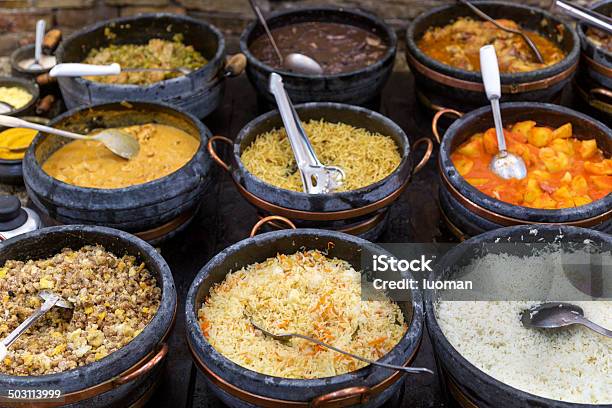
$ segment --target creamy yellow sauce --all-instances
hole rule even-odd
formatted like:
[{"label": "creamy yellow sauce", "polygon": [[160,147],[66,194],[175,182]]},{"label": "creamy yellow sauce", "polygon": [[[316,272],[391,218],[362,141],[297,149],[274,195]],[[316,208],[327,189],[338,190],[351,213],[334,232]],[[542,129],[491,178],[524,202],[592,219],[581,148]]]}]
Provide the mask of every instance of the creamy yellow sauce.
[{"label": "creamy yellow sauce", "polygon": [[111,189],[120,188],[146,183],[166,176],[176,171],[183,166],[195,155],[200,143],[198,139],[175,127],[158,124],[147,124],[127,127],[122,129],[136,137],[140,144],[140,150],[137,156],[130,160],[122,159],[111,152],[99,142],[87,140],[76,140],[63,146],[51,155],[41,168],[50,176],[66,183],[82,187]]}]

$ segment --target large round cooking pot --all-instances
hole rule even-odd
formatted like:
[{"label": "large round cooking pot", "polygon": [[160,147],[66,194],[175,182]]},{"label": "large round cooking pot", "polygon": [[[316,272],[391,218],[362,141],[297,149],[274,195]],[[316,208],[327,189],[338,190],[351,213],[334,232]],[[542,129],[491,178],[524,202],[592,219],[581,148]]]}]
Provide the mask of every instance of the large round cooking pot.
[{"label": "large round cooking pot", "polygon": [[246,70],[249,79],[262,99],[274,106],[274,99],[268,90],[269,75],[275,71],[282,75],[285,88],[294,103],[325,101],[348,103],[358,105],[374,105],[392,71],[397,47],[397,39],[393,30],[380,19],[373,15],[359,10],[334,7],[317,7],[286,10],[273,13],[266,18],[267,23],[272,31],[276,28],[304,22],[332,22],[353,25],[367,30],[379,36],[389,47],[382,59],[371,65],[353,72],[337,74],[312,75],[300,74],[275,69],[262,63],[250,52],[249,47],[254,40],[265,34],[263,27],[255,20],[244,31],[240,40],[241,51],[247,58],[248,64]]},{"label": "large round cooking pot", "polygon": [[[159,380],[168,347],[165,342],[173,324],[177,307],[176,291],[170,269],[164,260],[151,245],[127,233],[103,227],[74,225],[47,228],[18,236],[0,243],[0,265],[9,260],[41,259],[51,257],[67,247],[77,250],[86,245],[101,245],[107,250],[118,255],[128,254],[143,262],[154,277],[162,291],[160,306],[155,316],[139,335],[121,349],[98,361],[78,368],[54,374],[35,376],[13,376],[0,374],[0,406],[5,407],[39,406],[54,407],[121,408],[131,406],[142,406],[151,395]],[[62,396],[42,402],[35,399],[8,399],[9,390],[60,390]]]},{"label": "large round cooking pot", "polygon": [[[34,82],[26,79],[14,77],[0,77],[0,87],[19,87],[24,89],[32,95],[32,99],[22,108],[6,113],[6,115],[13,116],[21,116],[35,113],[35,109],[39,96],[39,86]],[[22,160],[14,160],[0,159],[0,183],[14,185],[23,185]],[[0,125],[0,132],[6,129]]]},{"label": "large round cooking pot", "polygon": [[84,134],[95,128],[110,128],[149,123],[153,122],[177,127],[200,140],[200,146],[191,160],[174,173],[146,183],[115,189],[85,188],[68,184],[51,177],[43,171],[41,166],[53,152],[72,140],[47,134],[39,134],[30,147],[24,159],[24,180],[30,199],[46,216],[61,224],[91,224],[112,227],[131,232],[150,242],[156,242],[170,237],[189,223],[199,206],[202,195],[212,182],[211,172],[211,161],[205,150],[210,132],[196,117],[167,105],[142,102],[119,102],[78,108],[53,119],[52,126]]},{"label": "large round cooking pot", "polygon": [[[480,72],[458,69],[442,63],[428,56],[417,47],[417,42],[430,27],[442,27],[461,17],[479,18],[466,6],[461,4],[451,4],[429,10],[421,14],[410,24],[406,34],[407,47],[406,56],[415,78],[418,98],[429,108],[436,110],[446,107],[465,112],[488,104],[483,85]],[[569,82],[577,67],[580,48],[580,42],[574,29],[555,16],[541,9],[512,2],[483,1],[472,2],[490,16],[496,19],[502,18],[514,20],[527,29],[537,31],[557,43],[567,55],[561,62],[546,68],[526,73],[501,73],[502,92],[505,101],[529,101],[552,102],[558,99],[563,89]]]},{"label": "large round cooking pot", "polygon": [[[325,102],[300,104],[296,108],[302,121],[321,120],[336,123],[344,123],[391,137],[397,145],[402,159],[397,169],[387,177],[371,185],[356,190],[326,194],[310,194],[282,189],[267,183],[252,175],[243,165],[240,158],[243,150],[249,146],[257,136],[274,129],[284,127],[278,111],[272,111],[262,115],[247,124],[239,133],[235,141],[217,136],[213,137],[209,142],[209,151],[214,160],[223,168],[230,173],[239,192],[252,204],[265,213],[280,215],[293,220],[301,226],[305,226],[340,230],[357,235],[369,230],[386,218],[382,211],[391,205],[401,194],[408,184],[412,175],[420,170],[427,162],[431,154],[432,142],[427,138],[420,139],[413,145],[414,150],[420,144],[427,143],[427,151],[419,163],[415,165],[411,153],[411,147],[407,136],[399,126],[381,114],[356,106]],[[226,164],[217,154],[214,147],[214,141],[223,141],[234,146],[230,164]]]},{"label": "large round cooking pot", "polygon": [[[205,338],[198,322],[198,311],[212,286],[223,281],[228,273],[254,263],[263,261],[280,253],[291,254],[304,249],[316,249],[327,252],[328,256],[346,260],[357,270],[362,270],[361,254],[389,254],[381,248],[360,238],[337,232],[314,229],[300,229],[270,232],[241,241],[218,253],[197,275],[189,290],[186,305],[186,323],[188,343],[197,366],[202,370],[211,388],[223,402],[231,407],[249,408],[260,407],[272,408],[291,407],[344,407],[351,406],[378,407],[401,389],[405,375],[370,365],[356,371],[337,376],[318,379],[289,379],[269,376],[246,369],[234,363],[216,351]],[[399,365],[410,365],[419,347],[423,329],[421,295],[418,290],[410,290],[412,300],[398,303],[405,317],[408,329],[398,344],[378,361],[385,363]]]},{"label": "large round cooking pot", "polygon": [[[553,400],[533,395],[510,386],[495,379],[476,367],[466,359],[453,347],[444,334],[435,316],[434,306],[440,297],[441,291],[427,290],[425,294],[425,312],[428,332],[433,346],[441,380],[450,396],[463,408],[525,408],[530,407],[553,408],[566,408],[607,407],[611,405],[600,405],[578,404]],[[576,243],[591,242],[596,246],[608,248],[612,245],[612,237],[608,234],[586,229],[568,226],[523,225],[503,228],[487,232],[464,242],[451,250],[441,258],[429,280],[451,280],[462,270],[458,266],[470,264],[488,253],[506,253],[525,256],[525,244],[537,243],[532,250],[537,251],[543,243],[569,244]],[[500,241],[506,243],[498,249],[491,245]],[[513,247],[512,243],[521,243]],[[479,342],[478,336],[473,340]]]},{"label": "large round cooking pot", "polygon": [[[201,119],[216,109],[222,98],[225,84],[224,77],[239,73],[234,66],[226,66],[226,54],[224,37],[218,29],[204,21],[180,15],[158,13],[160,14],[147,14],[104,21],[88,26],[74,33],[64,40],[56,53],[58,63],[79,63],[83,61],[91,49],[103,47],[113,44],[144,44],[153,38],[172,40],[175,35],[181,34],[185,44],[191,45],[208,60],[207,64],[189,74],[143,86],[130,84],[122,85],[101,83],[78,77],[63,77],[58,79],[64,100],[69,109],[84,105],[89,105],[125,99],[169,103]],[[107,34],[108,30],[115,34],[111,39]]]},{"label": "large round cooking pot", "polygon": [[[586,205],[578,207],[552,210],[531,208],[509,204],[486,195],[465,181],[455,168],[449,155],[462,143],[474,134],[493,127],[493,119],[490,107],[484,107],[464,115],[450,126],[441,141],[438,165],[442,181],[440,192],[442,211],[451,224],[451,229],[461,231],[463,236],[471,236],[495,228],[520,224],[562,224],[586,227],[608,232],[612,231],[612,194]],[[539,124],[556,128],[568,122],[572,122],[574,138],[582,139],[596,139],[599,148],[609,157],[612,153],[612,130],[603,124],[583,114],[567,108],[550,104],[526,103],[501,103],[502,115],[507,125],[526,120],[533,120]],[[444,110],[435,115],[432,126],[436,137],[440,140],[436,125],[437,120],[444,114],[452,111]]]},{"label": "large round cooking pot", "polygon": [[[576,91],[579,97],[598,113],[605,120],[612,120],[612,54],[602,48],[597,46],[587,39],[586,33],[588,26],[583,23],[577,24],[577,30],[582,44],[581,65],[580,71],[576,81]],[[593,10],[608,16],[612,16],[612,0],[605,0],[596,2],[590,6]]]}]

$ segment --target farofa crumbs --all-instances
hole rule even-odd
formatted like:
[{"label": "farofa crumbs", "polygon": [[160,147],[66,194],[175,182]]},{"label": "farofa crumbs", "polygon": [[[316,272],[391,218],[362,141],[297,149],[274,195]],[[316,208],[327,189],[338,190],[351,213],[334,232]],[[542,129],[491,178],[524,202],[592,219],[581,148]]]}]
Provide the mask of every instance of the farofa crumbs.
[{"label": "farofa crumbs", "polygon": [[42,375],[65,371],[97,361],[126,345],[143,330],[157,312],[161,298],[161,290],[143,263],[137,263],[136,258],[128,255],[118,257],[98,245],[84,247],[77,251],[67,248],[49,259],[23,261],[9,260],[0,268],[0,315],[3,319],[0,324],[0,338],[5,337],[43,303],[37,292],[44,289],[51,290],[73,303],[74,308],[70,310],[55,307],[16,340],[9,349],[7,356],[0,364],[0,372],[11,375]]}]

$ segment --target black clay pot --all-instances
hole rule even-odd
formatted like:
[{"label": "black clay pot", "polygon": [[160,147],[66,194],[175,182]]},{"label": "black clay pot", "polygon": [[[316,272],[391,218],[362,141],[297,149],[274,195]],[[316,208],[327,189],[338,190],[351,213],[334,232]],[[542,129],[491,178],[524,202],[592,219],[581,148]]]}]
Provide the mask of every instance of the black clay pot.
[{"label": "black clay pot", "polygon": [[24,180],[30,199],[45,215],[62,224],[91,224],[111,227],[131,232],[150,242],[156,242],[169,238],[186,226],[196,212],[203,194],[212,182],[211,173],[211,161],[205,150],[210,131],[195,117],[168,105],[140,102],[121,102],[84,107],[70,111],[53,120],[52,125],[78,133],[86,133],[95,128],[108,128],[150,123],[160,123],[176,127],[199,139],[200,145],[193,158],[179,170],[167,176],[147,183],[116,189],[85,188],[67,184],[51,177],[42,170],[41,165],[52,153],[72,140],[51,135],[38,135],[29,149],[24,159]]},{"label": "black clay pot", "polygon": [[[225,86],[224,71],[226,51],[224,37],[217,28],[201,20],[179,15],[158,13],[160,14],[147,14],[104,21],[88,26],[74,33],[64,40],[57,51],[58,63],[82,62],[91,49],[103,47],[112,44],[144,44],[153,38],[171,40],[177,34],[183,35],[185,44],[194,46],[208,61],[205,66],[186,75],[144,86],[107,84],[91,81],[81,78],[58,78],[63,97],[68,109],[120,100],[137,100],[155,102],[162,102],[176,106],[181,110],[188,112],[199,118],[203,118],[216,109],[222,98]],[[110,40],[104,32],[108,29],[117,36]]]},{"label": "black clay pot", "polygon": [[[612,194],[584,206],[554,210],[536,209],[509,204],[488,196],[469,184],[465,180],[456,170],[449,155],[462,143],[474,134],[493,127],[493,120],[490,107],[483,107],[465,115],[452,124],[446,132],[441,142],[439,158],[439,168],[442,180],[441,201],[442,208],[445,214],[456,227],[467,226],[477,229],[463,232],[467,235],[483,232],[490,229],[519,224],[537,223],[566,224],[587,227],[608,232],[612,231]],[[556,105],[537,103],[506,103],[501,105],[502,115],[507,125],[526,120],[533,120],[539,124],[555,128],[568,122],[572,122],[574,137],[581,139],[596,139],[599,147],[609,157],[612,152],[612,130],[601,123],[581,113]]]},{"label": "black clay pot", "polygon": [[247,57],[248,63],[246,71],[249,79],[261,98],[274,107],[274,97],[268,91],[269,74],[276,71],[282,75],[285,88],[294,103],[326,101],[372,106],[374,105],[392,71],[397,47],[397,39],[393,30],[379,18],[359,10],[334,7],[317,7],[286,10],[270,14],[266,19],[271,31],[276,28],[303,22],[332,22],[353,25],[368,30],[382,38],[389,48],[383,58],[374,64],[353,72],[330,75],[304,75],[281,70],[276,70],[256,59],[249,49],[251,43],[265,33],[262,26],[256,21],[252,22],[243,33],[240,40],[241,52]]},{"label": "black clay pot", "polygon": [[[469,17],[479,19],[467,6],[459,4],[451,4],[429,10],[418,16],[409,26],[406,33],[407,49],[406,54],[408,62],[414,75],[419,99],[432,109],[450,108],[464,112],[489,104],[482,84],[481,73],[458,69],[442,63],[424,54],[417,45],[418,41],[430,27],[443,27],[459,17]],[[557,43],[567,55],[560,63],[543,69],[525,73],[501,74],[502,91],[505,101],[524,101],[553,102],[557,100],[565,86],[569,83],[578,63],[580,44],[576,31],[569,25],[546,11],[533,7],[512,2],[486,1],[473,1],[480,9],[495,19],[502,18],[514,20],[525,28],[537,31]]]},{"label": "black clay pot", "polygon": [[[499,381],[481,371],[462,356],[449,342],[438,323],[435,314],[434,305],[440,297],[440,291],[426,290],[425,295],[425,312],[428,332],[433,346],[442,382],[461,407],[502,408],[584,408],[607,407],[611,405],[595,405],[570,403],[548,399],[524,392]],[[552,243],[569,244],[590,241],[595,245],[609,248],[612,243],[612,237],[608,234],[582,228],[563,226],[524,225],[504,228],[490,231],[468,240],[452,249],[441,258],[429,280],[452,280],[461,270],[460,266],[468,264],[490,252],[515,254],[525,256],[525,243]],[[490,244],[497,243],[501,239],[505,244],[496,251]],[[522,243],[515,247],[507,243]],[[542,248],[536,245],[532,249]],[[474,341],[479,341],[476,335]]]},{"label": "black clay pot", "polygon": [[[588,26],[581,22],[577,27],[578,34],[580,38],[582,46],[581,64],[579,74],[576,82],[578,95],[595,113],[599,117],[603,120],[612,121],[612,53],[598,47],[588,39],[586,34]],[[589,7],[607,16],[612,16],[612,0],[597,1]]]},{"label": "black clay pot", "polygon": [[[35,113],[35,109],[36,103],[39,97],[39,88],[37,84],[27,79],[15,77],[0,77],[0,87],[4,86],[9,87],[14,86],[18,86],[27,90],[32,96],[32,100],[22,108],[6,113],[6,115],[13,116],[22,116]],[[12,185],[23,185],[22,160],[10,160],[0,159],[0,183]],[[0,125],[0,131],[5,130],[6,129]]]},{"label": "black clay pot", "polygon": [[[431,142],[425,137],[414,144],[426,143],[430,146],[418,166],[414,164],[411,154],[411,147],[407,136],[399,126],[384,116],[361,107],[327,102],[300,104],[296,108],[302,121],[317,120],[347,124],[391,137],[397,145],[402,159],[397,169],[387,177],[373,184],[356,190],[326,194],[313,194],[281,189],[265,182],[254,176],[245,168],[240,159],[243,150],[250,145],[257,136],[273,129],[284,127],[278,111],[272,111],[262,115],[250,122],[241,130],[233,143],[233,155],[230,166],[217,159],[221,166],[230,172],[236,186],[245,198],[266,214],[280,215],[289,218],[302,227],[308,227],[341,230],[357,235],[354,231],[361,230],[362,223],[369,223],[373,227],[373,217],[385,217],[375,212],[385,209],[393,203],[407,186],[412,174],[417,172],[427,161],[431,152]],[[350,227],[354,223],[361,224],[360,228]],[[367,235],[369,239],[374,239],[377,235]],[[214,147],[209,146],[209,150],[214,154]],[[379,229],[378,234],[383,230]]]},{"label": "black clay pot", "polygon": [[[372,387],[394,374],[388,370],[368,366],[353,372],[337,376],[319,379],[287,379],[265,375],[244,368],[234,363],[216,351],[205,339],[198,323],[197,313],[213,285],[222,281],[228,273],[253,263],[260,262],[279,253],[292,254],[305,248],[329,251],[329,256],[346,260],[357,270],[361,270],[361,254],[387,253],[372,243],[356,237],[336,232],[312,229],[297,229],[271,232],[240,241],[216,255],[197,275],[189,290],[186,305],[186,317],[187,339],[196,363],[203,372],[212,390],[230,407],[284,407],[291,401],[305,408],[311,401],[326,394],[355,387]],[[392,364],[406,364],[418,350],[423,330],[421,296],[419,290],[411,290],[412,302],[399,302],[409,327],[399,344],[378,361]],[[367,402],[360,403],[363,389],[359,392],[347,392],[348,399],[339,398],[335,407],[355,406],[376,407],[381,405],[401,388],[404,376],[375,392],[371,393]],[[243,392],[254,394],[253,398],[246,397]],[[320,406],[331,406],[328,401]]]},{"label": "black clay pot", "polygon": [[[167,349],[165,342],[174,321],[177,303],[176,292],[171,272],[165,261],[152,246],[130,234],[109,228],[75,225],[48,228],[21,235],[0,243],[0,265],[11,259],[25,260],[46,258],[54,255],[66,247],[79,250],[82,246],[100,244],[107,250],[118,255],[129,254],[144,262],[162,290],[162,298],[158,312],[141,333],[121,349],[100,360],[82,367],[56,374],[36,376],[11,376],[0,374],[0,399],[3,406],[39,406],[40,400],[22,400],[17,403],[6,398],[9,390],[61,390],[61,396],[56,400],[46,400],[45,407],[121,408],[144,403],[149,397],[160,376]],[[138,374],[128,378],[130,371]]]}]

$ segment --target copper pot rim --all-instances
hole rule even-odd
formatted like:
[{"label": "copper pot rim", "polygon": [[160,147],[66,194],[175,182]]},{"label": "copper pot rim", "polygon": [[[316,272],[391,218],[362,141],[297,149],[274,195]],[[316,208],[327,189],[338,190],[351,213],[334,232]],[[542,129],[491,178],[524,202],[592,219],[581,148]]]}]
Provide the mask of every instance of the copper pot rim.
[{"label": "copper pot rim", "polygon": [[[536,13],[548,20],[550,24],[563,26],[563,35],[571,35],[573,42],[572,47],[564,58],[556,64],[540,69],[523,73],[516,73],[512,74],[506,73],[501,73],[502,90],[507,93],[512,89],[506,83],[512,84],[519,83],[526,85],[532,83],[546,80],[551,77],[555,77],[570,70],[568,77],[576,70],[579,60],[581,45],[577,31],[568,24],[548,11],[541,8],[525,4],[518,4],[514,2],[494,0],[482,0],[475,2],[487,5],[491,5],[525,10],[531,14]],[[411,22],[406,31],[406,55],[417,61],[428,69],[439,74],[462,82],[480,86],[474,90],[484,92],[484,88],[479,78],[480,72],[471,71],[455,68],[431,58],[421,51],[416,42],[415,26],[425,18],[448,9],[462,7],[462,4],[452,3],[430,9],[420,14]],[[538,75],[540,80],[523,80],[525,74]],[[550,82],[545,86],[525,90],[524,91],[544,89],[552,84]],[[568,65],[558,72],[560,65]],[[504,91],[504,85],[506,85],[506,90]]]}]

